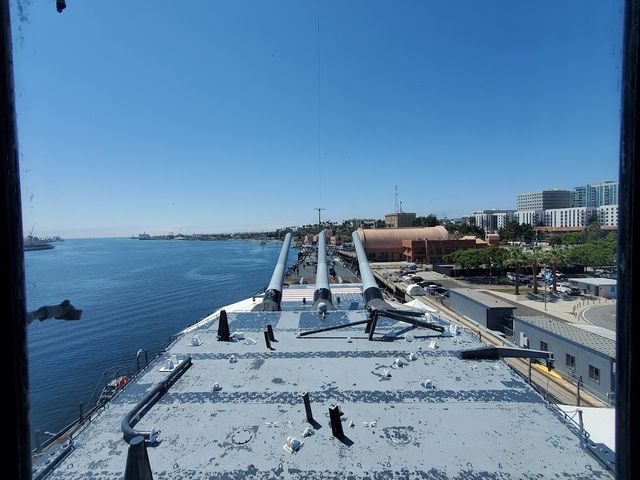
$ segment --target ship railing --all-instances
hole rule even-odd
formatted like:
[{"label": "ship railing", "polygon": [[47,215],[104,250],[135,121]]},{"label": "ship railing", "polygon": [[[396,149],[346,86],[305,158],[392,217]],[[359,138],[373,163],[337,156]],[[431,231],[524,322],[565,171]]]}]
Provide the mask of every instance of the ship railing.
[{"label": "ship railing", "polygon": [[[80,413],[78,417],[53,435],[49,434],[48,438],[40,443],[39,434],[40,433],[36,432],[36,445],[31,454],[37,454],[45,449],[59,440],[76,432],[92,421],[96,414],[107,408],[108,402],[95,404],[89,410],[84,411],[82,402],[80,405]],[[103,373],[100,380],[95,388],[91,398],[87,405],[90,405],[95,395],[96,390],[102,381],[105,374],[110,370],[117,369],[122,372],[127,372],[127,376],[129,380],[128,384],[136,380],[148,370],[149,365],[153,363],[163,355],[182,335],[182,333],[170,335],[168,344],[162,350],[154,351],[142,350],[145,355],[145,361],[143,365],[136,365],[136,372],[129,374],[131,367],[112,367]],[[114,394],[113,400],[123,390],[121,389]]]}]

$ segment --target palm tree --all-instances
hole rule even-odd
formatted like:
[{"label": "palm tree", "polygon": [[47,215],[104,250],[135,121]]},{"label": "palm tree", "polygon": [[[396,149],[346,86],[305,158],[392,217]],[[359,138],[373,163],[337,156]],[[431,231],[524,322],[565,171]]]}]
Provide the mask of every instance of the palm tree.
[{"label": "palm tree", "polygon": [[555,246],[550,250],[547,253],[552,269],[552,292],[556,293],[557,289],[557,284],[556,275],[558,266],[568,266],[572,264],[567,253],[566,249],[559,246]]},{"label": "palm tree", "polygon": [[538,271],[538,267],[546,261],[547,257],[546,253],[541,251],[539,248],[535,248],[527,253],[528,263],[532,266],[533,282],[533,294],[536,295],[538,294],[537,276]]},{"label": "palm tree", "polygon": [[522,248],[518,246],[509,249],[508,255],[505,260],[506,265],[515,267],[515,295],[519,295],[520,275],[520,267],[528,262],[525,254]]}]

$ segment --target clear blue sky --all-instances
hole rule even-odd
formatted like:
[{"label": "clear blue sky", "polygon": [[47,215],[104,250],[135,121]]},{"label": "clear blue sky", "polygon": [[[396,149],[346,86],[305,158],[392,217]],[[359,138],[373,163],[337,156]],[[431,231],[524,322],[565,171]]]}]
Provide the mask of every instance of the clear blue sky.
[{"label": "clear blue sky", "polygon": [[318,216],[313,207],[326,207],[322,217],[336,221],[352,217],[380,217],[394,208],[394,187],[397,183],[404,210],[456,217],[482,208],[515,208],[516,193],[544,188],[569,188],[594,181],[618,179],[622,1],[528,1],[320,1],[319,17],[316,1],[107,1],[67,0],[68,8],[58,15],[54,0],[13,1],[13,35],[25,231],[66,237],[131,235],[144,231],[151,233],[257,231],[288,225],[313,223]]}]

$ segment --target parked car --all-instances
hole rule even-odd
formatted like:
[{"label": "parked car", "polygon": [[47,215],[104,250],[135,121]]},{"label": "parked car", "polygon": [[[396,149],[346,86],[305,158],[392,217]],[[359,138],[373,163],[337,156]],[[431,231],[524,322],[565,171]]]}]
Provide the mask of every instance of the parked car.
[{"label": "parked car", "polygon": [[556,286],[556,290],[561,293],[563,293],[569,295],[580,295],[582,290],[578,287],[565,283],[561,283]]}]

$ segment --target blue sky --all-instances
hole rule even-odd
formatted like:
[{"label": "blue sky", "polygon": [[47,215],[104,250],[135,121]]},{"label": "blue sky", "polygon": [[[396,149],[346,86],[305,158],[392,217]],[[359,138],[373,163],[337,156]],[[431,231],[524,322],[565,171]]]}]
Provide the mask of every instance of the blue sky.
[{"label": "blue sky", "polygon": [[[142,1],[130,2],[67,0],[68,8],[58,15],[54,0],[13,1],[14,55],[25,231],[66,237],[115,236],[149,233],[261,231],[276,227],[315,222],[315,207],[324,206],[323,218],[336,221],[353,217],[380,217],[394,209],[394,187],[397,183],[404,211],[455,217],[483,208],[515,208],[516,193],[544,188],[564,188],[618,177],[622,1],[319,1],[302,1]],[[23,16],[17,15],[17,4],[23,4]]]}]

